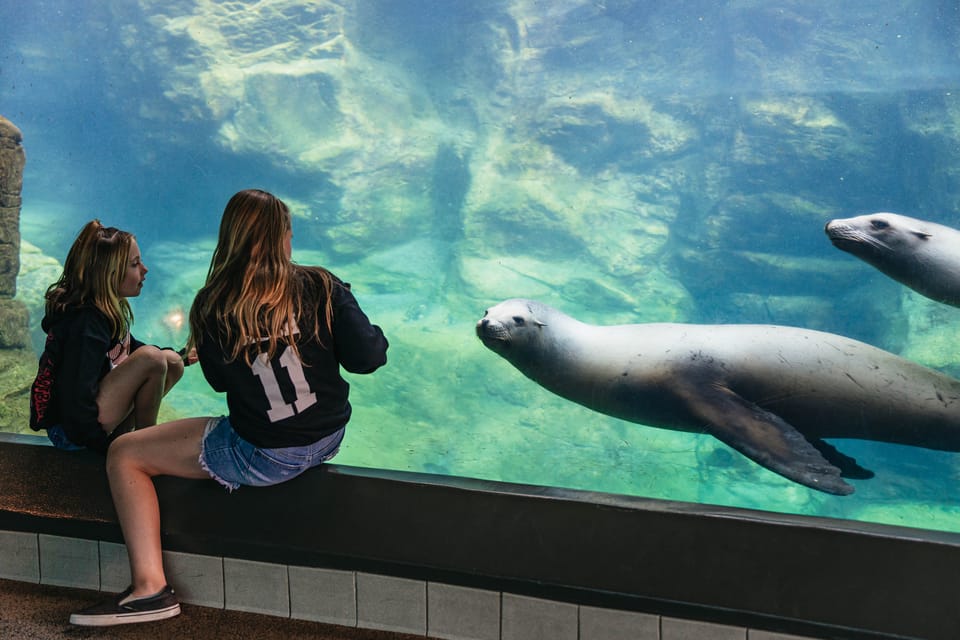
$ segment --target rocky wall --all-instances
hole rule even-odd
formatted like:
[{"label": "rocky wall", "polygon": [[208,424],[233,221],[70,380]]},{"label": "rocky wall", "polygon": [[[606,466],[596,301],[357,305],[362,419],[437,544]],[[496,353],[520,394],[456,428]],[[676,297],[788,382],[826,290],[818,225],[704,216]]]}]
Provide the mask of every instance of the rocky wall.
[{"label": "rocky wall", "polygon": [[[276,175],[264,178],[297,216],[298,244],[322,249],[318,261],[373,275],[379,292],[393,292],[400,319],[424,318],[423,308],[478,309],[508,296],[536,297],[597,322],[672,321],[793,324],[840,333],[898,351],[906,349],[924,363],[940,362],[940,349],[906,321],[902,291],[860,262],[832,248],[821,229],[828,219],[886,209],[957,226],[958,118],[956,12],[937,2],[886,0],[862,8],[819,1],[644,3],[621,0],[495,0],[476,7],[436,0],[265,0],[256,3],[143,0],[105,4],[97,19],[115,26],[93,55],[112,79],[108,95],[117,117],[110,125],[141,154],[135,160],[147,168],[159,157],[203,157],[208,151],[188,131],[202,131],[222,153],[275,165]],[[131,193],[119,206],[144,210],[141,231],[154,205]],[[188,182],[200,192],[223,181],[204,170]],[[85,183],[81,162],[71,163],[69,176]],[[166,175],[171,163],[156,162],[156,172]]]},{"label": "rocky wall", "polygon": [[[832,249],[821,230],[828,220],[884,208],[953,225],[946,213],[955,210],[956,97],[948,90],[953,76],[933,63],[956,56],[952,36],[932,26],[950,21],[923,3],[884,2],[891,26],[870,27],[878,10],[789,0],[772,9],[763,3],[689,3],[697,10],[630,2],[495,0],[474,11],[445,2],[323,0],[307,4],[293,0],[217,4],[140,0],[143,25],[119,8],[114,19],[131,31],[118,50],[163,88],[161,103],[150,90],[123,92],[142,103],[125,107],[154,132],[151,145],[165,138],[173,120],[206,122],[215,132],[212,140],[231,153],[265,156],[307,178],[291,192],[278,190],[297,215],[302,243],[318,245],[338,261],[368,263],[383,289],[410,293],[408,316],[437,301],[474,308],[513,295],[542,298],[572,311],[603,309],[602,321],[776,322],[833,331],[896,349],[914,337],[888,318],[902,314],[898,293],[853,259]],[[155,127],[140,114],[155,114]]]},{"label": "rocky wall", "polygon": [[29,388],[36,365],[36,357],[31,348],[28,331],[28,314],[24,304],[14,298],[19,267],[20,239],[19,227],[23,173],[25,158],[20,129],[0,115],[0,430],[19,432],[28,430],[28,402]]}]

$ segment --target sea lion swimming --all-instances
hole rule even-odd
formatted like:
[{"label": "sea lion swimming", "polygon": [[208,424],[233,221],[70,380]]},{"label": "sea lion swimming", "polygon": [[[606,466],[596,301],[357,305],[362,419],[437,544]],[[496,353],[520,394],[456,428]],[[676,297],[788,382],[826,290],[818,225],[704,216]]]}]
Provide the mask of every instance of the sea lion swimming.
[{"label": "sea lion swimming", "polygon": [[835,334],[775,325],[708,325],[661,323],[603,326],[584,323],[540,302],[512,298],[488,309],[475,327],[482,342],[534,381],[556,394],[601,413],[649,426],[689,432],[707,432],[768,469],[800,484],[832,494],[847,495],[855,489],[840,477],[867,478],[873,475],[823,440],[827,438],[852,438],[888,442],[949,451],[960,451],[960,381],[867,344]]},{"label": "sea lion swimming", "polygon": [[825,226],[825,232],[836,247],[861,259],[895,280],[934,300],[954,306],[960,306],[960,231],[946,226],[897,214],[880,212],[846,219],[831,220]]}]

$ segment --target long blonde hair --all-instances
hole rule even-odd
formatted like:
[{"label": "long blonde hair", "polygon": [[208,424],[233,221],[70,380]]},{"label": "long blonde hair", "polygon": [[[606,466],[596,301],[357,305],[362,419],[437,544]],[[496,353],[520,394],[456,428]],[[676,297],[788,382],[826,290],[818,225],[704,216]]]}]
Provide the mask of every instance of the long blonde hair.
[{"label": "long blonde hair", "polygon": [[[267,341],[267,357],[272,359],[281,341],[299,354],[293,329],[310,330],[319,339],[319,303],[314,292],[303,286],[308,278],[322,285],[324,323],[328,331],[332,331],[332,294],[334,283],[332,275],[321,267],[302,267],[291,262],[285,251],[287,235],[292,229],[289,208],[279,199],[266,191],[251,189],[238,192],[227,202],[221,221],[217,246],[213,255],[204,287],[198,293],[190,312],[191,345],[196,345],[206,331],[219,337],[228,362],[243,356],[248,365],[259,351],[259,342]],[[301,326],[305,321],[313,326]]]},{"label": "long blonde hair", "polygon": [[133,312],[126,299],[119,295],[119,289],[124,278],[134,236],[130,233],[113,227],[104,227],[97,218],[83,226],[68,253],[61,277],[47,288],[45,310],[48,315],[61,313],[72,307],[92,305],[106,315],[112,326],[112,338],[119,341],[125,337],[133,323]]}]

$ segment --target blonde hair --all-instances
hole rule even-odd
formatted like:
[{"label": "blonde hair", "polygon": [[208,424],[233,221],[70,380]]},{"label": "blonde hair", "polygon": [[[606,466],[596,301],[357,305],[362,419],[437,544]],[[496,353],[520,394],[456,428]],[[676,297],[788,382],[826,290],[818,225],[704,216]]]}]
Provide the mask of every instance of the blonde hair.
[{"label": "blonde hair", "polygon": [[133,323],[133,312],[126,299],[119,295],[119,289],[124,278],[134,236],[130,233],[113,227],[104,227],[97,218],[83,226],[68,253],[60,279],[48,287],[45,296],[46,301],[45,308],[47,315],[65,312],[68,308],[92,305],[108,317],[112,327],[112,338],[118,340],[125,338]]},{"label": "blonde hair", "polygon": [[[252,189],[238,192],[227,202],[221,221],[217,246],[213,255],[204,287],[199,291],[190,312],[191,345],[196,345],[207,329],[210,334],[220,336],[221,346],[229,362],[242,356],[249,365],[259,351],[259,342],[267,341],[267,357],[272,359],[281,341],[299,354],[293,328],[299,326],[300,331],[312,330],[313,336],[319,340],[319,303],[313,290],[304,286],[307,279],[321,285],[324,298],[322,305],[326,329],[332,331],[332,294],[334,282],[331,274],[323,268],[299,266],[291,262],[286,252],[287,235],[292,229],[290,211],[283,202],[268,192]],[[303,322],[312,323],[312,328],[301,326]]]}]

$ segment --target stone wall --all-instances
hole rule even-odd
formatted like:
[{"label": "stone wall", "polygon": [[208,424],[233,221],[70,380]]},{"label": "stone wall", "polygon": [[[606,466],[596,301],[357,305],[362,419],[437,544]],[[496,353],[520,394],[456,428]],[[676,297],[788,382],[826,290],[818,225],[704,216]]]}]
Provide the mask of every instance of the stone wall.
[{"label": "stone wall", "polygon": [[14,299],[19,268],[20,238],[19,222],[25,154],[22,145],[22,135],[19,129],[4,117],[0,115],[0,430],[19,432],[28,430],[29,388],[36,365],[36,356],[30,347],[28,327],[28,313],[23,303]]},{"label": "stone wall", "polygon": [[16,278],[19,267],[19,220],[23,171],[25,160],[25,155],[22,145],[22,135],[18,128],[5,118],[0,115],[0,297],[12,298],[16,291]]}]

